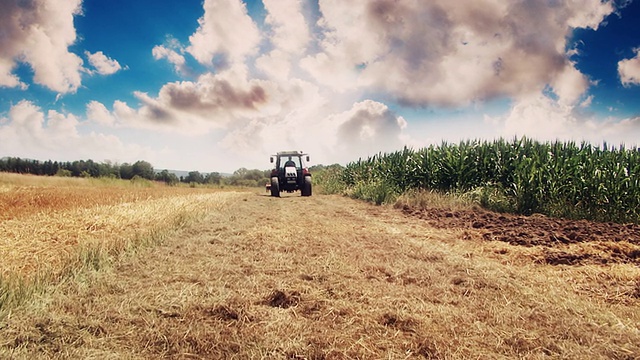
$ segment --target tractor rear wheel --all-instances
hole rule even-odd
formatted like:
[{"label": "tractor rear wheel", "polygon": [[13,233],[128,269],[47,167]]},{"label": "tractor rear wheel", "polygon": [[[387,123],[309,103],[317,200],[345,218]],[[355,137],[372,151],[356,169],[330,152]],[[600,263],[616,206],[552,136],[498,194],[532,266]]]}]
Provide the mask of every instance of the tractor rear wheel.
[{"label": "tractor rear wheel", "polygon": [[305,176],[303,186],[301,190],[301,195],[304,196],[312,196],[312,185],[311,176]]},{"label": "tractor rear wheel", "polygon": [[272,177],[271,180],[271,186],[270,188],[272,197],[280,197],[280,193],[279,182],[278,177]]}]

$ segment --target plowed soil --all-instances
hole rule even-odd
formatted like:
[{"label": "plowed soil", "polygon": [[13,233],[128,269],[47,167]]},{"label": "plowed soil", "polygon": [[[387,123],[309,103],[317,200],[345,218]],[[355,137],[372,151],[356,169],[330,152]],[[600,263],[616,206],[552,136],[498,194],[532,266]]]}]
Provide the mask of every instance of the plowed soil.
[{"label": "plowed soil", "polygon": [[[431,226],[441,229],[462,229],[477,232],[486,240],[500,241],[519,246],[538,247],[544,250],[544,255],[537,260],[556,265],[627,263],[640,265],[640,226],[633,224],[599,223],[582,220],[578,221],[550,218],[543,215],[523,216],[496,213],[478,209],[463,210],[425,209],[416,209],[405,206],[400,210],[405,214],[427,222]],[[575,252],[579,245],[583,245],[582,252]]]},{"label": "plowed soil", "polygon": [[219,210],[211,211],[203,220],[164,239],[159,245],[134,249],[112,260],[110,267],[80,272],[66,281],[42,290],[36,298],[0,319],[0,358],[49,359],[87,358],[108,359],[500,359],[524,358],[529,359],[635,359],[640,357],[640,270],[638,263],[638,227],[561,221],[537,217],[522,218],[471,210],[458,211],[381,207],[338,196],[301,197],[297,193],[274,199],[262,193],[229,193]]}]

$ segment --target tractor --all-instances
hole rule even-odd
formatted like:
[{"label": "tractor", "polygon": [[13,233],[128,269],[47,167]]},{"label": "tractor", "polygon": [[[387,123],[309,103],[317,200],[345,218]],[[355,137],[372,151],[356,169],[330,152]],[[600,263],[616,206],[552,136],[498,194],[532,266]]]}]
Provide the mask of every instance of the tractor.
[{"label": "tractor", "polygon": [[305,161],[309,162],[309,156],[301,151],[281,151],[270,157],[270,161],[273,165],[275,161],[275,167],[271,173],[270,191],[272,197],[280,197],[280,193],[284,191],[291,193],[300,190],[302,196],[312,196],[312,187],[311,174],[306,166]]}]

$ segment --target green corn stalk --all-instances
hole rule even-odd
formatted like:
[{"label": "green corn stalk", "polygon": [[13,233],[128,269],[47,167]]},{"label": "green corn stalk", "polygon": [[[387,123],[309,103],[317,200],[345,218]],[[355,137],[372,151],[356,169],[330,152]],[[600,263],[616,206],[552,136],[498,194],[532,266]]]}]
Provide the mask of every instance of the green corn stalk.
[{"label": "green corn stalk", "polygon": [[360,159],[347,165],[341,175],[345,188],[359,187],[365,189],[367,184],[390,193],[398,194],[413,189],[423,189],[444,192],[471,192],[482,188],[491,189],[484,193],[501,192],[500,197],[510,199],[516,212],[524,214],[541,213],[553,216],[611,221],[639,223],[640,214],[640,152],[639,148],[627,149],[623,146],[609,148],[606,143],[600,148],[587,143],[563,142],[558,141],[542,143],[526,138],[515,138],[509,141],[502,139],[491,141],[465,141],[455,144],[445,142],[416,150],[407,148],[391,153],[380,153],[367,159]]}]

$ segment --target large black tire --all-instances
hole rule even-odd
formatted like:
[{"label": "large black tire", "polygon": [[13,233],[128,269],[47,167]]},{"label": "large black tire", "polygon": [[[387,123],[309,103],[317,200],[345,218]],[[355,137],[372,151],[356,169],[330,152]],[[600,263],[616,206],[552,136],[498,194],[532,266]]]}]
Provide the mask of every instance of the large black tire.
[{"label": "large black tire", "polygon": [[272,177],[271,180],[271,189],[270,187],[272,197],[280,197],[280,193],[279,182],[278,177]]},{"label": "large black tire", "polygon": [[311,176],[305,176],[303,186],[301,190],[301,195],[304,196],[312,196],[312,185]]}]

